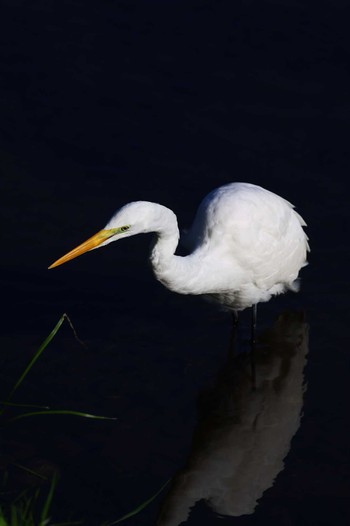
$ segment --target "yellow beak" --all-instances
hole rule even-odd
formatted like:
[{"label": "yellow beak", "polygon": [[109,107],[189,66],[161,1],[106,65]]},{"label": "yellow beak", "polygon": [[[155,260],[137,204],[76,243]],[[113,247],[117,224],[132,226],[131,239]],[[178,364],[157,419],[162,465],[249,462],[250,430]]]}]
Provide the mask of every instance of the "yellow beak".
[{"label": "yellow beak", "polygon": [[102,229],[83,243],[78,246],[56,261],[47,268],[51,269],[58,266],[81,255],[86,252],[95,248],[102,244],[105,241],[117,233],[118,229],[107,229],[109,230]]}]

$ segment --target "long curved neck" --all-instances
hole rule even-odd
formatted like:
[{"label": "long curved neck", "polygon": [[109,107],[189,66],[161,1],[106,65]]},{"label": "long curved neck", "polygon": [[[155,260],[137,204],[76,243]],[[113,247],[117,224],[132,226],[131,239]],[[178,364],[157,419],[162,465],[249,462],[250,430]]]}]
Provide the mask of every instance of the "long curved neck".
[{"label": "long curved neck", "polygon": [[151,249],[150,260],[155,276],[162,284],[171,290],[176,292],[185,294],[191,292],[188,288],[189,284],[192,283],[196,275],[196,269],[191,260],[191,256],[187,256],[183,257],[174,255],[179,241],[179,232],[176,215],[169,209],[162,206],[161,220],[154,229],[156,237]]}]

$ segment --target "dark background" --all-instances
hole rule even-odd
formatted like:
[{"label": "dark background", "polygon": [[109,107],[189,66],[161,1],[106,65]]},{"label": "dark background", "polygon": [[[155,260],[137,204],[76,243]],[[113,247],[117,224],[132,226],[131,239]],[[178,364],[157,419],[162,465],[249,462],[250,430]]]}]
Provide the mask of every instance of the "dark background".
[{"label": "dark background", "polygon": [[[162,203],[177,212],[180,228],[188,226],[202,197],[213,188],[232,181],[245,181],[261,185],[293,202],[307,222],[311,246],[310,265],[302,271],[302,293],[285,295],[259,307],[259,330],[271,326],[276,316],[285,309],[304,310],[311,330],[303,420],[281,474],[264,495],[254,515],[224,519],[228,524],[348,524],[349,518],[348,330],[345,317],[348,307],[348,197],[350,93],[349,10],[348,2],[250,1],[49,1],[26,2],[11,0],[1,2],[0,31],[1,74],[0,85],[0,111],[2,336],[1,389],[3,397],[63,312],[67,312],[88,349],[80,348],[67,325],[63,327],[22,387],[15,400],[117,416],[117,422],[89,421],[66,417],[32,418],[6,427],[3,468],[10,473],[10,490],[23,489],[23,478],[12,466],[16,462],[36,470],[59,471],[60,477],[55,496],[55,512],[60,520],[80,517],[93,526],[122,516],[152,495],[185,463],[197,417],[196,406],[197,394],[214,380],[225,357],[230,327],[230,317],[198,299],[170,293],[155,282],[147,263],[149,236],[132,238],[91,253],[51,272],[46,266],[104,226],[117,207],[139,198]],[[221,521],[202,501],[193,509],[187,524],[211,525]],[[128,523],[154,524],[160,498]],[[243,313],[243,340],[248,329],[249,313]]]}]

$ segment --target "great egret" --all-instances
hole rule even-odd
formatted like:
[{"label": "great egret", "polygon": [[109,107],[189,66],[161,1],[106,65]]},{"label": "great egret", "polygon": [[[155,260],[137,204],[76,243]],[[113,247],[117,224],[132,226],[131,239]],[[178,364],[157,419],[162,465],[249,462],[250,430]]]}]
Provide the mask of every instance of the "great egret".
[{"label": "great egret", "polygon": [[168,289],[181,294],[205,295],[217,302],[224,308],[236,312],[269,300],[271,296],[290,290],[298,291],[298,272],[306,263],[306,256],[309,249],[307,237],[303,229],[305,222],[288,201],[261,187],[247,183],[231,183],[216,189],[207,195],[200,205],[191,228],[184,236],[184,244],[192,251],[186,256],[182,257],[174,254],[180,239],[176,216],[171,210],[157,203],[139,201],[130,203],[120,208],[102,230],[52,264],[49,268],[58,266],[88,251],[136,234],[153,232],[157,235],[150,254],[150,259],[155,276]]}]

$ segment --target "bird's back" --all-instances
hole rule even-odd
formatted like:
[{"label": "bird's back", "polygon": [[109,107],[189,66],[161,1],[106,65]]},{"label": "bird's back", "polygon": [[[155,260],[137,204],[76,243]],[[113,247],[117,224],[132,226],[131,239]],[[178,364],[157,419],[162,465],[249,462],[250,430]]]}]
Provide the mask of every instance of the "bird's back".
[{"label": "bird's back", "polygon": [[[300,215],[296,213],[290,203],[277,195],[258,186],[246,183],[232,183],[217,189],[206,196],[200,205],[192,226],[187,235],[186,243],[195,253],[199,253],[211,260],[211,267],[215,269],[220,282],[220,269],[230,279],[228,269],[229,265],[240,277],[240,289],[234,294],[237,305],[241,302],[243,307],[258,301],[266,301],[273,294],[281,292],[287,288],[292,288],[301,267],[305,265],[308,246],[307,237],[302,227],[306,224]],[[233,294],[227,281],[229,296]]]}]

